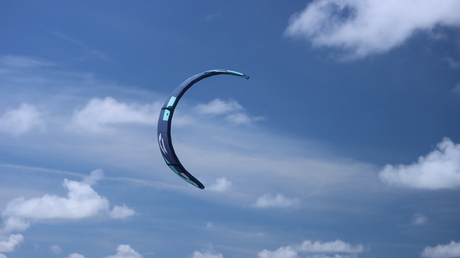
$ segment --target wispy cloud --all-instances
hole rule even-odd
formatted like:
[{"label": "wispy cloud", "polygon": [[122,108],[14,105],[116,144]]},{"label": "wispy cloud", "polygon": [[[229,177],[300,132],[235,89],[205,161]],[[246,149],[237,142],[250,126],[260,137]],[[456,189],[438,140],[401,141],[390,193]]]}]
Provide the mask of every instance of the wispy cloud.
[{"label": "wispy cloud", "polygon": [[214,13],[206,15],[205,20],[210,21],[218,18],[222,15],[221,14],[220,12],[215,12],[217,13]]},{"label": "wispy cloud", "polygon": [[92,48],[82,41],[74,38],[70,36],[69,35],[58,31],[54,31],[53,34],[54,35],[80,48],[80,52],[83,54],[77,58],[78,60],[82,61],[90,59],[98,59],[106,61],[112,61],[110,57],[98,50]]},{"label": "wispy cloud", "polygon": [[62,251],[61,247],[59,245],[55,244],[53,245],[51,245],[50,248],[52,252],[56,254],[60,254]]},{"label": "wispy cloud", "polygon": [[224,101],[220,99],[217,98],[206,104],[198,104],[196,108],[199,113],[206,114],[218,115],[223,114],[227,114],[233,112],[237,112],[243,110],[243,108],[238,102],[234,100]]},{"label": "wispy cloud", "polygon": [[280,208],[295,207],[299,205],[300,205],[300,200],[296,198],[288,198],[281,194],[278,194],[274,196],[270,194],[266,194],[264,195],[259,197],[256,201],[253,206],[259,208]]},{"label": "wispy cloud", "polygon": [[[216,185],[210,188],[221,192],[230,187],[230,177],[233,188],[238,183],[240,196],[251,193],[251,198],[245,197],[245,201],[257,199],[260,194],[274,190],[263,184],[276,184],[281,187],[287,186],[289,182],[295,182],[295,188],[302,194],[309,194],[316,191],[331,191],[353,185],[353,188],[365,186],[364,181],[378,182],[371,171],[376,170],[371,165],[347,160],[329,159],[327,153],[318,145],[284,135],[270,133],[256,122],[260,117],[249,114],[243,106],[234,100],[215,99],[207,103],[195,104],[194,99],[184,98],[176,111],[173,121],[173,140],[181,159],[190,156],[196,158],[184,160],[192,173],[209,186]],[[15,141],[14,144],[23,144],[24,148],[55,157],[74,158],[118,168],[127,168],[138,176],[142,176],[157,165],[164,166],[161,155],[151,155],[157,152],[153,131],[157,122],[159,111],[166,98],[148,90],[142,91],[100,80],[96,77],[75,73],[64,73],[51,69],[46,74],[36,70],[36,74],[46,82],[36,93],[37,107],[47,106],[46,117],[40,116],[46,123],[46,131],[34,141],[24,143]],[[183,182],[172,179],[166,173],[155,173],[155,180],[171,187],[181,188]],[[217,183],[215,174],[198,174],[203,171],[216,171],[220,177],[226,177],[227,181],[221,180]],[[258,183],[258,187],[246,187],[248,182]],[[71,145],[72,152],[64,151]],[[29,70],[22,75],[28,77]],[[81,87],[81,85],[91,85],[91,87]],[[53,100],[45,103],[43,99]],[[237,124],[251,126],[233,126]],[[6,141],[13,141],[10,136]],[[45,113],[37,108],[38,112]],[[247,178],[243,180],[239,176]]]},{"label": "wispy cloud", "polygon": [[160,107],[160,103],[143,105],[122,103],[111,97],[106,97],[105,99],[93,98],[83,109],[75,111],[73,116],[68,126],[71,129],[81,131],[86,131],[96,133],[106,132],[112,130],[110,126],[128,124],[155,125]]},{"label": "wispy cloud", "polygon": [[452,93],[456,94],[460,96],[460,83],[459,83],[457,84],[456,85],[452,90]]},{"label": "wispy cloud", "polygon": [[420,214],[414,214],[411,222],[412,225],[416,225],[417,226],[425,224],[427,222],[428,218],[427,216]]},{"label": "wispy cloud", "polygon": [[[422,30],[430,30],[439,25],[444,26],[460,26],[460,19],[457,12],[460,8],[460,2],[455,0],[435,1],[428,0],[418,1],[405,1],[391,0],[387,1],[357,0],[316,0],[309,4],[306,9],[292,16],[286,31],[286,35],[311,41],[315,47],[331,47],[345,50],[345,58],[350,59],[362,58],[369,55],[383,53],[402,44],[416,32]],[[416,3],[417,8],[413,8]]]},{"label": "wispy cloud", "polygon": [[28,56],[6,55],[0,57],[0,65],[7,67],[14,68],[22,69],[25,68],[34,68],[50,66],[54,66],[55,64],[51,62]]},{"label": "wispy cloud", "polygon": [[65,258],[85,258],[85,256],[77,253],[73,253],[68,256]]},{"label": "wispy cloud", "polygon": [[[289,258],[295,258],[302,254],[315,254],[312,256],[305,256],[308,257],[319,257],[323,258],[330,257],[335,257],[348,258],[357,257],[357,254],[363,252],[365,247],[361,244],[354,246],[341,240],[338,240],[330,242],[325,242],[305,240],[302,244],[298,245],[290,245],[281,247],[274,251],[264,250],[258,253],[258,258],[276,258],[280,257]],[[331,254],[334,256],[327,256]]]},{"label": "wispy cloud", "polygon": [[450,68],[454,69],[458,69],[460,66],[460,60],[458,60],[453,57],[446,57],[441,60],[444,61]]},{"label": "wispy cloud", "polygon": [[446,245],[438,245],[434,247],[425,247],[423,251],[422,252],[421,257],[434,258],[456,257],[460,257],[460,244],[459,242],[451,241],[452,242]]},{"label": "wispy cloud", "polygon": [[43,119],[43,113],[38,111],[34,105],[24,103],[18,108],[12,109],[8,109],[0,118],[0,132],[8,134],[15,136],[19,136],[30,132],[33,130],[37,129],[41,131],[45,128],[45,123]]},{"label": "wispy cloud", "polygon": [[379,174],[380,179],[385,183],[398,186],[405,187],[425,189],[450,189],[460,187],[460,144],[454,144],[449,138],[445,138],[438,144],[436,149],[425,156],[419,157],[418,162],[408,165],[386,165]]}]

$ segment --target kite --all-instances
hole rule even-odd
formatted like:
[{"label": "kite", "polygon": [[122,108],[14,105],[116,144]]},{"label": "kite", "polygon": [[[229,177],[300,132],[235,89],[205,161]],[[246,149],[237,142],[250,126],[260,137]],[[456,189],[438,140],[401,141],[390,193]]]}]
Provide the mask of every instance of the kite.
[{"label": "kite", "polygon": [[212,76],[224,74],[238,76],[249,80],[249,76],[235,71],[227,70],[210,70],[195,75],[187,79],[174,91],[164,104],[161,110],[158,122],[157,131],[158,142],[160,150],[166,163],[173,172],[186,181],[196,187],[201,189],[205,188],[203,184],[186,170],[179,160],[173,148],[171,134],[171,124],[174,111],[180,99],[189,88],[199,81]]}]

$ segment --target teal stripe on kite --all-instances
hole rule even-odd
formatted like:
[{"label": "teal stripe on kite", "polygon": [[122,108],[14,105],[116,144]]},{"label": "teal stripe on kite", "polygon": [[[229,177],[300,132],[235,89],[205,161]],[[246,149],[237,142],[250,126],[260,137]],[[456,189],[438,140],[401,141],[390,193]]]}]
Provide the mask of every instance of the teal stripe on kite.
[{"label": "teal stripe on kite", "polygon": [[168,109],[169,107],[173,107],[174,104],[176,100],[176,97],[174,96],[172,96],[169,101],[167,105]]},{"label": "teal stripe on kite", "polygon": [[170,111],[168,110],[164,110],[163,119],[163,121],[168,121],[170,117]]}]

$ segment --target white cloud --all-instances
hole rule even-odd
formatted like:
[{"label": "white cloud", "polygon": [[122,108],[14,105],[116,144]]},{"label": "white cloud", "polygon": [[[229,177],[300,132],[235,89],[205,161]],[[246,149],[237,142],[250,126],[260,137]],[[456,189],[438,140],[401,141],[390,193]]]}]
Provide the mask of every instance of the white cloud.
[{"label": "white cloud", "polygon": [[135,211],[132,209],[124,205],[122,206],[114,206],[114,207],[110,213],[110,217],[114,219],[123,219],[134,215]]},{"label": "white cloud", "polygon": [[460,144],[455,144],[449,138],[444,138],[443,141],[438,144],[436,149],[424,157],[419,157],[418,162],[408,165],[399,165],[395,166],[391,165],[386,165],[382,170],[379,175],[380,180],[386,183],[403,187],[426,189],[450,189],[460,187]]},{"label": "white cloud", "polygon": [[50,248],[52,252],[56,254],[60,254],[62,251],[61,247],[59,245],[55,244],[53,245],[51,245]]},{"label": "white cloud", "polygon": [[246,114],[242,113],[237,113],[235,114],[231,114],[225,117],[225,120],[230,123],[235,125],[248,124],[254,121],[258,121],[263,119],[259,117],[253,118],[251,117]]},{"label": "white cloud", "polygon": [[22,242],[23,242],[24,238],[21,234],[12,234],[6,239],[4,239],[0,238],[0,252],[10,252],[14,251],[14,248]]},{"label": "white cloud", "polygon": [[[290,245],[281,247],[274,251],[264,250],[258,253],[258,258],[297,258],[301,254],[315,254],[311,256],[305,256],[311,258],[320,258],[335,257],[333,258],[358,257],[355,255],[364,251],[364,247],[360,244],[353,246],[351,244],[343,242],[342,240],[338,240],[330,242],[324,242],[324,243],[317,241],[314,242],[307,240],[299,245]],[[329,256],[326,254],[333,254],[333,256]]]},{"label": "white cloud", "polygon": [[86,257],[82,255],[77,253],[73,253],[68,256],[65,258],[84,258]]},{"label": "white cloud", "polygon": [[89,176],[85,176],[83,183],[85,183],[89,185],[94,185],[97,181],[101,180],[104,176],[103,174],[103,170],[99,169],[96,169],[91,172]]},{"label": "white cloud", "polygon": [[217,98],[206,104],[198,104],[196,108],[199,113],[204,114],[210,114],[214,115],[227,114],[232,112],[239,111],[243,110],[243,108],[238,102],[234,100],[224,101],[218,98]]},{"label": "white cloud", "polygon": [[209,14],[205,17],[205,20],[209,21],[219,18],[221,15],[221,13],[219,12],[215,13]]},{"label": "white cloud", "polygon": [[422,257],[437,258],[459,257],[460,257],[460,243],[453,241],[449,244],[445,245],[438,245],[435,247],[425,247],[421,255]]},{"label": "white cloud", "polygon": [[233,100],[225,101],[217,98],[213,100],[206,104],[201,104],[197,105],[196,109],[199,114],[208,115],[224,115],[224,120],[234,125],[250,124],[251,123],[263,120],[263,117],[254,117],[250,116],[243,112],[244,109],[237,101]]},{"label": "white cloud", "polygon": [[65,179],[63,185],[68,189],[68,195],[66,198],[53,195],[44,195],[43,197],[33,198],[27,200],[21,197],[14,199],[8,203],[4,212],[3,213],[4,216],[28,219],[79,219],[92,217],[109,210],[109,201],[95,192],[90,185],[70,180]]},{"label": "white cloud", "polygon": [[23,103],[19,108],[15,109],[10,109],[5,112],[0,118],[0,132],[9,134],[15,136],[19,136],[29,132],[35,129],[43,130],[45,125],[43,118],[42,119],[43,114],[37,110],[36,106]]},{"label": "white cloud", "polygon": [[96,133],[105,132],[112,130],[110,126],[127,124],[154,125],[157,123],[158,115],[158,111],[160,107],[160,103],[142,105],[138,104],[128,104],[120,102],[111,97],[106,97],[105,99],[93,98],[83,109],[75,111],[71,121],[67,127],[76,130],[87,131]]},{"label": "white cloud", "polygon": [[426,223],[428,219],[429,218],[424,215],[420,214],[414,214],[411,222],[412,225],[422,225]]},{"label": "white cloud", "polygon": [[354,246],[348,243],[346,243],[341,240],[337,240],[332,242],[328,242],[322,243],[318,241],[313,242],[308,240],[303,242],[300,248],[301,252],[314,253],[361,253],[364,249],[362,245],[361,244]]},{"label": "white cloud", "polygon": [[341,48],[347,51],[347,58],[362,58],[371,54],[383,53],[403,43],[416,32],[422,30],[430,30],[439,25],[446,26],[460,26],[460,17],[457,12],[460,8],[460,2],[456,0],[433,1],[429,0],[388,0],[384,1],[362,0],[316,0],[311,3],[302,11],[292,16],[286,31],[286,35],[311,40],[314,46],[319,47],[323,46]]},{"label": "white cloud", "polygon": [[3,254],[0,253],[0,258],[7,258],[7,256]]},{"label": "white cloud", "polygon": [[206,250],[201,251],[203,252],[197,251],[195,251],[192,256],[192,258],[223,258],[224,256],[220,253],[216,253],[216,251],[211,248],[210,248]]},{"label": "white cloud", "polygon": [[216,192],[224,192],[230,189],[232,185],[232,183],[224,177],[216,179],[215,183],[207,187],[208,190]]},{"label": "white cloud", "polygon": [[4,223],[3,227],[0,231],[0,233],[9,233],[15,231],[24,231],[29,228],[30,224],[29,222],[22,219],[22,218],[13,217],[9,217],[5,219],[4,218]]},{"label": "white cloud", "polygon": [[117,249],[117,253],[114,255],[104,257],[106,258],[142,258],[143,256],[137,252],[132,248],[128,245],[119,245]]},{"label": "white cloud", "polygon": [[264,250],[258,253],[258,258],[298,258],[298,252],[291,247],[291,246],[287,246],[285,247],[281,247],[274,251]]},{"label": "white cloud", "polygon": [[67,197],[61,197],[54,195],[45,195],[41,197],[33,198],[27,200],[21,197],[11,200],[7,205],[2,214],[4,218],[4,227],[0,232],[8,232],[28,229],[30,221],[34,221],[48,219],[80,219],[92,217],[100,215],[107,215],[112,218],[119,219],[125,218],[134,214],[133,210],[125,206],[115,206],[111,211],[109,202],[105,197],[101,197],[90,185],[84,182],[89,178],[94,178],[88,181],[95,182],[96,177],[102,177],[101,170],[96,170],[91,173],[91,175],[81,182],[74,181],[65,179],[63,185],[67,188],[68,192]]},{"label": "white cloud", "polygon": [[264,195],[259,197],[256,201],[254,205],[254,207],[261,208],[279,208],[294,207],[299,205],[300,204],[300,200],[296,198],[288,198],[280,194],[278,194],[274,196],[270,194],[266,194]]}]

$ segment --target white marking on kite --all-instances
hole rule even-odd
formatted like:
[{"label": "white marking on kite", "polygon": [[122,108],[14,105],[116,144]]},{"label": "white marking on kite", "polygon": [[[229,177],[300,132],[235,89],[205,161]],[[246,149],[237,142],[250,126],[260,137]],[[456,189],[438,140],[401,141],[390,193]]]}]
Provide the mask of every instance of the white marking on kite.
[{"label": "white marking on kite", "polygon": [[165,146],[163,138],[162,139],[162,134],[159,134],[159,139],[158,137],[159,142],[159,145],[162,152],[166,155],[168,153]]}]

